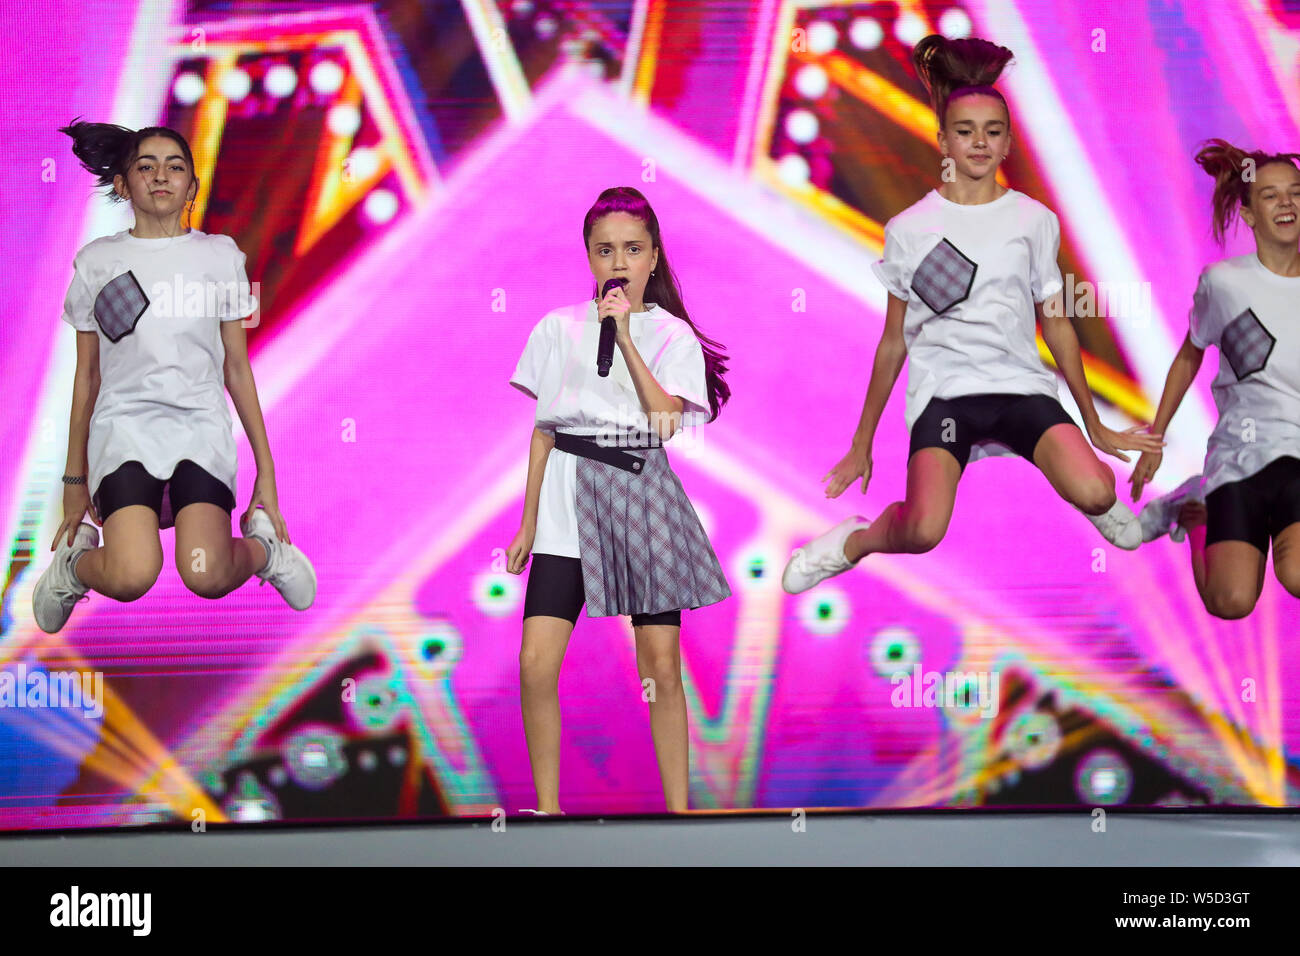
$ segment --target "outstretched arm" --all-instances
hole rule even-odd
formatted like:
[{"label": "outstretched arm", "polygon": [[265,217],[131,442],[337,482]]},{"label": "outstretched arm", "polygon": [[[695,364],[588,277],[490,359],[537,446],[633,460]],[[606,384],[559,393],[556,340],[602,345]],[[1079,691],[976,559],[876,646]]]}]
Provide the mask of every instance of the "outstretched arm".
[{"label": "outstretched arm", "polygon": [[247,350],[246,337],[242,322],[230,320],[221,322],[221,334],[225,352],[223,369],[226,386],[250,444],[257,468],[257,479],[247,514],[260,504],[271,520],[281,541],[290,543],[286,525],[279,511],[275,480],[275,470]]},{"label": "outstretched arm", "polygon": [[885,322],[875,354],[871,375],[859,420],[852,437],[850,450],[821,481],[831,480],[825,491],[828,497],[836,497],[858,478],[862,478],[862,492],[866,491],[871,475],[872,462],[871,454],[875,431],[907,356],[903,327],[908,302],[890,293],[888,299]]},{"label": "outstretched arm", "polygon": [[520,527],[507,550],[507,570],[513,574],[520,574],[527,562],[534,542],[540,499],[540,491],[550,453],[554,446],[554,436],[535,426],[531,438],[524,504]]},{"label": "outstretched arm", "polygon": [[[98,332],[77,331],[77,361],[73,387],[65,476],[88,476],[88,442],[89,424],[96,402],[100,385]],[[65,532],[70,546],[77,527],[87,512],[97,524],[100,520],[96,513],[86,484],[64,484],[64,517],[51,546],[51,551]]]},{"label": "outstretched arm", "polygon": [[1058,292],[1036,308],[1042,329],[1044,340],[1064,377],[1084,420],[1086,431],[1093,445],[1102,451],[1126,461],[1130,459],[1119,450],[1130,449],[1144,452],[1158,452],[1164,445],[1161,433],[1144,433],[1146,426],[1138,425],[1119,433],[1101,424],[1084,371],[1078,339],[1070,320],[1065,314],[1062,293]]},{"label": "outstretched arm", "polygon": [[[1170,367],[1152,428],[1154,432],[1163,434],[1171,421],[1200,367],[1205,351],[1197,347],[1191,340],[1189,333],[1185,338]],[[1152,479],[1162,460],[1162,454],[1158,452],[1143,452],[1130,478],[1132,489],[1132,500],[1137,501],[1144,485]]]}]

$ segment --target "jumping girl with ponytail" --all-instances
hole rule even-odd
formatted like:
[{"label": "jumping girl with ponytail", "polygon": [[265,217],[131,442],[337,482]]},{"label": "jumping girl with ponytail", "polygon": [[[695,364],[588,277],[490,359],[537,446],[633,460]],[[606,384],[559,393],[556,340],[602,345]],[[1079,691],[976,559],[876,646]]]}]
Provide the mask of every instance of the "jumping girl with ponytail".
[{"label": "jumping girl with ponytail", "polygon": [[[163,563],[159,529],[175,526],[176,567],[189,590],[208,599],[224,596],[255,574],[274,585],[293,608],[304,610],[315,599],[316,579],[310,562],[290,541],[278,504],[273,464],[247,352],[242,320],[257,310],[244,268],[245,257],[230,238],[182,226],[182,214],[192,205],[199,186],[189,145],[179,132],[160,126],[133,131],[112,124],[76,122],[60,130],[72,138],[74,154],[114,201],[132,202],[134,227],[93,241],[78,251],[62,317],[77,331],[77,356],[64,483],[63,520],[52,546],[56,556],[34,587],[33,610],[38,625],[49,634],[62,629],[74,607],[91,589],[120,601],[135,601],[152,587]],[[257,463],[257,477],[249,507],[242,517],[243,539],[233,539],[229,520],[235,505],[236,450],[224,391],[229,390]],[[81,520],[87,515],[103,526],[104,546],[94,525]]]},{"label": "jumping girl with ponytail", "polygon": [[[533,554],[524,603],[520,672],[523,719],[537,795],[537,814],[557,813],[561,722],[557,686],[565,648],[584,602],[590,617],[631,615],[638,668],[642,681],[651,681],[650,720],[668,811],[687,810],[689,767],[686,703],[682,690],[679,644],[681,611],[717,603],[731,594],[720,564],[661,445],[680,427],[712,422],[731,393],[723,378],[726,355],[690,321],[666,254],[657,217],[643,194],[628,186],[605,189],[583,219],[583,241],[596,286],[592,300],[549,312],[532,330],[510,383],[537,401],[521,527],[508,548],[508,569],[518,575]],[[608,315],[616,322],[616,347],[607,377],[595,369],[602,321]],[[600,295],[610,279],[621,283]]]},{"label": "jumping girl with ponytail", "polygon": [[[848,453],[825,477],[828,497],[836,497],[860,477],[864,493],[872,473],[872,443],[879,419],[905,359],[909,361],[906,419],[910,434],[906,500],[890,504],[873,523],[854,515],[794,552],[782,578],[785,590],[796,594],[848,569],[868,553],[928,552],[946,535],[959,480],[968,461],[989,455],[1017,454],[1033,462],[1062,497],[1086,515],[1110,543],[1131,550],[1141,543],[1136,517],[1116,498],[1113,473],[1088,445],[1127,461],[1120,449],[1157,450],[1163,443],[1158,436],[1137,434],[1141,425],[1118,433],[1100,423],[1084,374],[1077,337],[1062,307],[1058,219],[1046,206],[997,182],[996,171],[1010,150],[1010,119],[1006,101],[992,85],[1012,56],[1010,50],[977,38],[950,40],[933,34],[916,45],[912,62],[933,100],[945,173],[942,185],[886,223],[884,257],[872,267],[889,292],[886,318],[860,419]],[[1036,313],[1046,341],[1084,417],[1087,439],[1058,401],[1056,379],[1038,357],[1035,335]]]},{"label": "jumping girl with ponytail", "polygon": [[[1219,349],[1219,367],[1211,388],[1220,417],[1208,440],[1204,476],[1194,476],[1172,493],[1149,503],[1140,515],[1146,541],[1172,530],[1175,537],[1188,536],[1195,584],[1209,614],[1231,620],[1251,614],[1261,593],[1270,537],[1276,578],[1290,594],[1300,597],[1300,223],[1300,153],[1246,152],[1220,139],[1211,139],[1196,153],[1196,162],[1214,178],[1212,233],[1221,246],[1236,215],[1254,232],[1255,252],[1215,262],[1202,270],[1189,315],[1189,331],[1170,368],[1152,429],[1165,430],[1200,368],[1205,349],[1212,345]],[[1143,452],[1130,479],[1135,501],[1162,461],[1159,452]]]}]

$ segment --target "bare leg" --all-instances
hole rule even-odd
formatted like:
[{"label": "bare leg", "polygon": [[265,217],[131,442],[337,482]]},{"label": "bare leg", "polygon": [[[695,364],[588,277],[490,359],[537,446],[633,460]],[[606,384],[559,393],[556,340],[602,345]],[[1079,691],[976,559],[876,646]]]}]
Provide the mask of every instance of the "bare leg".
[{"label": "bare leg", "polygon": [[524,619],[520,658],[520,681],[523,722],[537,797],[536,809],[549,813],[559,813],[558,784],[561,736],[561,715],[558,696],[558,676],[568,642],[574,625],[566,619],[535,614]]},{"label": "bare leg", "polygon": [[688,810],[689,773],[689,746],[687,712],[681,681],[680,628],[672,625],[644,625],[634,628],[638,670],[643,686],[650,695],[649,706],[651,730],[661,775],[667,811],[680,812]]},{"label": "bare leg", "polygon": [[108,597],[124,602],[137,600],[153,586],[162,567],[162,551],[159,537],[158,516],[148,505],[130,505],[114,511],[103,523],[103,545],[79,555],[74,568],[75,577],[85,586]]},{"label": "bare leg", "polygon": [[905,500],[888,505],[870,527],[853,532],[846,541],[844,549],[847,558],[855,562],[870,553],[922,553],[935,547],[945,534],[951,517],[961,468],[955,456],[944,448],[921,448],[909,459]]},{"label": "bare leg", "polygon": [[211,599],[223,597],[239,587],[268,562],[266,547],[255,539],[232,536],[230,515],[217,505],[199,502],[185,506],[176,514],[175,558],[177,570],[188,589],[197,595]]},{"label": "bare leg", "polygon": [[[1227,540],[1206,546],[1206,507],[1198,502],[1187,502],[1179,511],[1179,522],[1187,531],[1194,580],[1199,594],[1208,612],[1217,617],[1228,620],[1244,618],[1252,612],[1262,591],[1267,556],[1252,545],[1243,541]],[[1285,532],[1295,531],[1300,525],[1294,525]]]},{"label": "bare leg", "polygon": [[1274,571],[1279,582],[1293,597],[1300,597],[1300,521],[1286,526],[1273,542]]},{"label": "bare leg", "polygon": [[1117,501],[1114,474],[1110,467],[1099,459],[1089,442],[1077,426],[1063,423],[1052,426],[1043,433],[1034,449],[1033,462],[1042,471],[1058,494],[1065,500],[1087,514],[1095,516],[1105,514]]}]

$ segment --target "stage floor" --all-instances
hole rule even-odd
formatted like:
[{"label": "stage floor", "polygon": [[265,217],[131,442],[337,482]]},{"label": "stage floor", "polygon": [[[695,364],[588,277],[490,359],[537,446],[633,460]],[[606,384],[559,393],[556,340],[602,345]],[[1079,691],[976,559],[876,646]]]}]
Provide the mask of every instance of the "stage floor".
[{"label": "stage floor", "polygon": [[568,817],[508,819],[494,829],[490,820],[453,820],[419,824],[220,826],[196,835],[187,829],[145,828],[109,832],[59,832],[0,836],[0,864],[20,866],[236,866],[511,865],[700,866],[729,865],[1114,866],[1300,866],[1300,816],[1294,812],[1109,812],[1105,815],[1105,832],[1097,832],[1095,818],[1087,811],[1036,813],[967,811],[909,812],[808,812],[797,831],[794,816],[780,811],[627,818]]}]

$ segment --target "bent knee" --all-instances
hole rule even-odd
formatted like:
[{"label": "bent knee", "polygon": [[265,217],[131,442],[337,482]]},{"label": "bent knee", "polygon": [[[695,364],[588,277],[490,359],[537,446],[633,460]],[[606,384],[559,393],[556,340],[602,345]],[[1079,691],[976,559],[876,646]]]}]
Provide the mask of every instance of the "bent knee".
[{"label": "bent knee", "polygon": [[138,600],[150,590],[160,574],[162,562],[135,557],[120,561],[115,561],[110,558],[107,564],[111,568],[107,591],[107,596],[125,602]]},{"label": "bent knee", "polygon": [[1274,569],[1277,580],[1288,593],[1295,597],[1300,597],[1300,562],[1290,561],[1279,563],[1275,562]]},{"label": "bent knee", "polygon": [[1096,475],[1072,490],[1071,503],[1084,512],[1095,516],[1105,514],[1117,501],[1113,476],[1107,477]]},{"label": "bent knee", "polygon": [[1227,620],[1234,620],[1246,617],[1253,611],[1258,597],[1252,590],[1239,587],[1220,587],[1207,589],[1203,599],[1207,610],[1213,616]]},{"label": "bent knee", "polygon": [[914,520],[907,522],[905,526],[904,547],[908,553],[924,553],[934,549],[942,540],[946,534],[948,522],[945,518],[930,516],[921,516]]},{"label": "bent knee", "polygon": [[183,582],[188,589],[197,596],[209,599],[215,599],[225,596],[230,590],[227,583],[227,576],[218,568],[212,568],[202,571],[196,571],[182,567],[179,572]]}]

